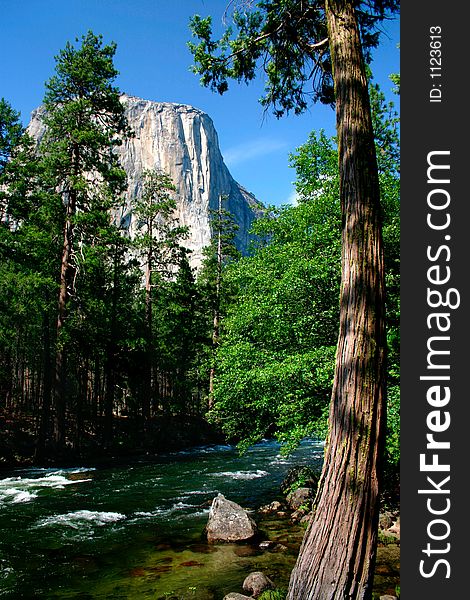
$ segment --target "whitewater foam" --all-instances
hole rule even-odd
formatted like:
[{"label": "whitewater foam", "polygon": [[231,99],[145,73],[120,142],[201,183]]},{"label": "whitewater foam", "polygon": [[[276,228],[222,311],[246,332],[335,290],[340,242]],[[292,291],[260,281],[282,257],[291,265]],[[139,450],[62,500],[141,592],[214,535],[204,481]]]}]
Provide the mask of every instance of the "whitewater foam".
[{"label": "whitewater foam", "polygon": [[36,527],[42,527],[53,526],[57,525],[66,526],[77,529],[84,525],[90,525],[103,526],[109,523],[117,522],[126,518],[124,514],[116,512],[95,511],[85,510],[78,510],[76,511],[47,517],[37,522]]},{"label": "whitewater foam", "polygon": [[226,477],[238,480],[248,480],[260,478],[268,476],[270,474],[266,471],[260,470],[254,471],[243,471],[227,472],[215,473],[211,476],[218,477]]},{"label": "whitewater foam", "polygon": [[63,489],[67,486],[91,481],[91,479],[69,479],[55,472],[54,472],[41,477],[31,478],[15,477],[11,477],[0,480],[0,506],[7,504],[26,503],[37,498],[40,491],[46,489]]}]

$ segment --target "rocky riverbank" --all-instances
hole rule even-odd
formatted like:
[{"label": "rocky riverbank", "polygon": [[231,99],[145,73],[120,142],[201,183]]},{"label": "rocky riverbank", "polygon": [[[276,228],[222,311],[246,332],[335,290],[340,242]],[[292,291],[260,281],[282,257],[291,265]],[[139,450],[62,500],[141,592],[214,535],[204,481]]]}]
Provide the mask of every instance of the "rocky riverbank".
[{"label": "rocky riverbank", "polygon": [[[281,486],[283,496],[267,505],[260,507],[256,513],[256,529],[250,529],[250,542],[263,552],[290,554],[290,568],[288,572],[276,573],[268,566],[267,570],[251,572],[240,584],[241,588],[225,595],[224,600],[282,600],[285,596],[290,571],[293,567],[307,525],[312,516],[311,509],[315,488],[317,484],[317,475],[308,468],[300,467],[291,470]],[[400,546],[400,518],[398,509],[393,511],[388,510],[381,513],[379,527],[379,542],[374,580],[374,598],[384,600],[395,600],[399,598]],[[254,522],[252,518],[239,506],[220,496],[214,500],[209,518],[209,526],[217,532],[215,537],[219,541],[232,541],[236,539],[247,540],[246,521]],[[224,540],[224,536],[230,529],[230,537]]]}]

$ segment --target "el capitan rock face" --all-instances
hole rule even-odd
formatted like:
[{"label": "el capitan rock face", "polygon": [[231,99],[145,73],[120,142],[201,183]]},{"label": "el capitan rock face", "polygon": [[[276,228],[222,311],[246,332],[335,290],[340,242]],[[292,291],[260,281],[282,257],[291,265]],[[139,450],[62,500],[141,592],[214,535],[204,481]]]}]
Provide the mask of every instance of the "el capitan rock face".
[{"label": "el capitan rock face", "polygon": [[[228,195],[228,200],[223,207],[232,213],[239,227],[236,238],[237,248],[245,253],[249,243],[248,232],[255,217],[260,211],[260,206],[256,199],[233,179],[224,163],[219,147],[217,134],[211,119],[207,114],[189,105],[159,102],[123,95],[122,100],[126,105],[127,118],[134,137],[124,142],[118,150],[122,166],[128,175],[128,188],[125,207],[120,216],[132,235],[136,225],[132,210],[133,200],[142,189],[142,172],[147,169],[160,169],[169,175],[177,189],[177,214],[180,224],[189,228],[190,236],[184,243],[192,252],[190,259],[191,264],[197,268],[202,262],[202,249],[210,243],[209,209],[217,209],[219,194]],[[43,108],[33,112],[28,131],[38,140],[45,130],[40,118]]]}]

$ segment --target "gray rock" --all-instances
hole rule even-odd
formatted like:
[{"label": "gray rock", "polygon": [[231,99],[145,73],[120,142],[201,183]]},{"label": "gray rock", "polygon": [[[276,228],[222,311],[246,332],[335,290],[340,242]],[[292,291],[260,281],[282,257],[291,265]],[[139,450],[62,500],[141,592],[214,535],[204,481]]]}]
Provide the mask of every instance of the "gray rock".
[{"label": "gray rock", "polygon": [[210,509],[208,522],[206,526],[206,530],[207,538],[209,543],[220,542],[235,542],[251,540],[257,533],[257,528],[256,524],[242,507],[234,502],[228,500],[220,493],[213,501]]},{"label": "gray rock", "polygon": [[379,600],[397,600],[399,599],[395,596],[391,595],[382,595]]},{"label": "gray rock", "polygon": [[288,547],[283,544],[279,543],[274,547],[274,551],[277,552],[284,552],[288,551]]},{"label": "gray rock", "polygon": [[398,517],[396,521],[393,524],[387,531],[388,532],[397,535],[399,538],[401,529],[400,524],[400,517]]},{"label": "gray rock", "polygon": [[252,598],[251,596],[249,597],[242,594],[232,592],[226,595],[225,595],[223,600],[252,600]]},{"label": "gray rock", "polygon": [[265,540],[267,541],[263,541],[259,544],[259,548],[263,550],[268,550],[272,549],[276,546],[276,542],[272,540]]},{"label": "gray rock", "polygon": [[262,514],[272,514],[277,512],[282,509],[282,504],[278,501],[274,501],[269,504],[263,506],[258,509],[258,512]]},{"label": "gray rock", "polygon": [[311,508],[313,497],[312,488],[303,487],[297,489],[289,494],[287,497],[287,502],[290,509],[296,511],[302,510],[307,513]]},{"label": "gray rock", "polygon": [[243,583],[243,590],[251,594],[256,599],[263,591],[274,588],[274,584],[264,573],[260,572],[253,572],[247,577]]},{"label": "gray rock", "polygon": [[286,495],[293,489],[300,487],[308,487],[316,490],[319,478],[319,474],[309,467],[300,465],[293,466],[295,467],[290,468],[281,484],[280,489],[282,494]]},{"label": "gray rock", "polygon": [[[135,135],[120,146],[117,151],[128,179],[128,189],[125,199],[125,207],[115,217],[124,224],[132,237],[136,231],[137,223],[133,213],[133,202],[142,189],[142,174],[145,169],[159,169],[168,174],[176,187],[177,215],[180,225],[189,227],[189,237],[183,244],[193,251],[190,256],[191,265],[197,269],[201,265],[203,248],[209,244],[210,235],[209,209],[217,209],[219,194],[227,195],[228,199],[223,207],[232,213],[239,227],[235,240],[237,247],[242,253],[247,251],[250,239],[249,230],[254,219],[262,211],[256,198],[234,180],[225,164],[219,147],[217,134],[212,121],[207,114],[189,105],[151,101],[124,95],[120,98],[125,104],[128,123]],[[40,140],[46,130],[41,118],[44,114],[44,108],[40,107],[33,112],[28,131],[35,139]]]},{"label": "gray rock", "polygon": [[385,530],[392,526],[393,520],[392,516],[389,511],[381,513],[380,512],[379,521],[379,528]]}]

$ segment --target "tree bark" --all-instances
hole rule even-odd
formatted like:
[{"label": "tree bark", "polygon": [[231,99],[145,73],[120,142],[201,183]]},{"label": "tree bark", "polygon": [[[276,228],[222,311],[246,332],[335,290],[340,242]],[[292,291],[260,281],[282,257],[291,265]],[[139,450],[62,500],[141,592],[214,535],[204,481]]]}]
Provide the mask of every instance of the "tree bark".
[{"label": "tree bark", "polygon": [[62,447],[65,443],[65,396],[64,387],[65,371],[64,367],[65,361],[65,351],[61,337],[62,332],[66,317],[66,307],[69,294],[70,272],[70,260],[72,252],[73,236],[73,226],[71,218],[75,210],[75,200],[72,193],[67,206],[66,221],[64,227],[64,238],[61,261],[60,282],[58,304],[57,323],[55,376],[54,393],[54,425],[53,432],[54,442],[57,447]]},{"label": "tree bark", "polygon": [[[55,444],[59,449],[65,445],[65,419],[66,415],[65,396],[65,348],[61,339],[61,333],[65,324],[69,291],[72,286],[72,274],[71,261],[73,249],[73,237],[74,229],[73,218],[75,214],[77,205],[77,190],[71,187],[68,194],[64,227],[64,237],[61,260],[57,317],[56,357],[54,395],[54,426],[53,431]],[[77,145],[75,144],[72,151],[72,176],[77,177],[80,171],[80,153]]]},{"label": "tree bark", "polygon": [[341,198],[343,226],[342,239],[342,278],[340,306],[340,327],[324,464],[315,501],[314,517],[305,535],[297,562],[291,576],[287,600],[318,600],[371,599],[375,563],[386,400],[386,380],[385,291],[378,176],[366,78],[359,34],[353,3],[347,0],[327,0],[325,4],[335,87]]},{"label": "tree bark", "polygon": [[107,347],[105,362],[105,377],[106,387],[104,403],[104,446],[107,448],[111,446],[113,437],[113,428],[114,410],[116,390],[116,369],[117,347],[117,326],[118,292],[119,281],[118,270],[118,257],[117,248],[115,248],[113,258],[113,285],[111,306],[110,329],[110,336]]},{"label": "tree bark", "polygon": [[38,435],[37,445],[35,451],[35,456],[36,460],[42,460],[46,453],[46,448],[49,436],[51,399],[52,385],[52,370],[53,366],[51,358],[51,341],[50,322],[48,308],[49,301],[48,294],[46,296],[46,306],[43,317],[43,376],[42,399],[42,403],[40,403],[40,409]]}]

